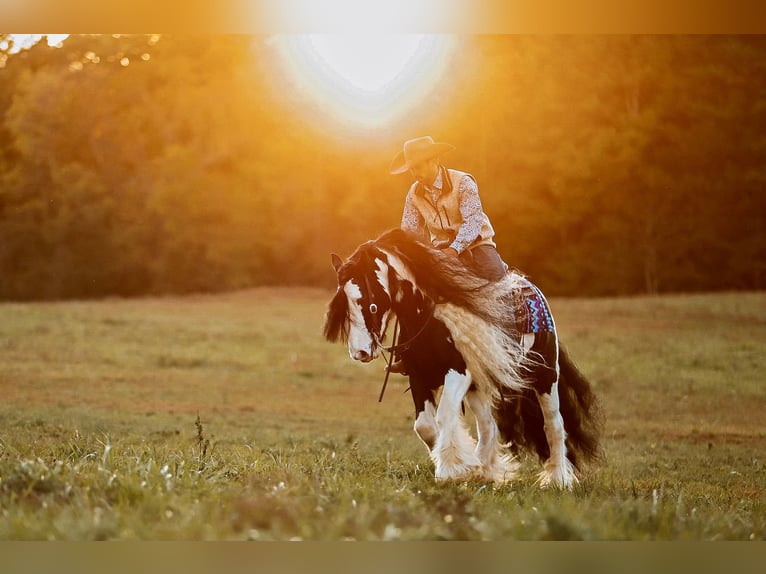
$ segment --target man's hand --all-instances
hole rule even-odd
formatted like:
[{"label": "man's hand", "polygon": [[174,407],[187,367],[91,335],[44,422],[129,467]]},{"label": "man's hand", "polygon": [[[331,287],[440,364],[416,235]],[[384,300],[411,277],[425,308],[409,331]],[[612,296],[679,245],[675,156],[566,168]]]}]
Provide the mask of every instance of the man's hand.
[{"label": "man's hand", "polygon": [[451,257],[458,258],[459,256],[458,252],[453,248],[449,247],[446,248],[441,251],[447,255]]}]

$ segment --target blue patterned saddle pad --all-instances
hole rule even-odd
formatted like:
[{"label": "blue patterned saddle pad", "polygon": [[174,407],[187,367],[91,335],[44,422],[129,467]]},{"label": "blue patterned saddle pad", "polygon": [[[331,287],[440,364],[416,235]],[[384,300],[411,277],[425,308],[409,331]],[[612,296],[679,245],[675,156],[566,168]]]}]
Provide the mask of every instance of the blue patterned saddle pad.
[{"label": "blue patterned saddle pad", "polygon": [[555,332],[555,326],[550,309],[546,300],[540,289],[524,277],[522,287],[520,293],[515,302],[515,316],[518,333],[522,333]]}]

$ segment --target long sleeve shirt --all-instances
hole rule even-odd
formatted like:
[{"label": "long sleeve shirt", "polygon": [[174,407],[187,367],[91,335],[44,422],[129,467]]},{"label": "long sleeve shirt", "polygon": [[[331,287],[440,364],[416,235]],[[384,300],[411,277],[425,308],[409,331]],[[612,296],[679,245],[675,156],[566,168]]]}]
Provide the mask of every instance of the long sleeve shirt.
[{"label": "long sleeve shirt", "polygon": [[446,206],[442,201],[446,187],[443,174],[447,173],[446,169],[440,168],[433,185],[423,187],[422,197],[434,211],[437,219],[431,217],[431,223],[424,217],[422,204],[414,197],[417,192],[418,185],[413,185],[406,199],[401,224],[402,228],[434,239],[434,221],[443,230],[447,228],[456,229],[456,234],[449,245],[436,245],[441,248],[449,246],[460,253],[476,242],[483,233],[489,237],[481,237],[490,242],[494,233],[484,212],[479,196],[477,182],[468,174],[461,174],[457,188],[459,214],[451,212],[449,201]]}]

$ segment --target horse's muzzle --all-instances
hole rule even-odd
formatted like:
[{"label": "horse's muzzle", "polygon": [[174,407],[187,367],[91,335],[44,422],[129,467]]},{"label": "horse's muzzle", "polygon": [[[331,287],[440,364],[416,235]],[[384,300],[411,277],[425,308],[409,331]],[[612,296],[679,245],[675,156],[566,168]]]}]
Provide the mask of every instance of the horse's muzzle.
[{"label": "horse's muzzle", "polygon": [[367,363],[371,361],[375,358],[374,355],[364,350],[357,350],[352,354],[352,358],[355,360],[363,362],[363,363]]}]

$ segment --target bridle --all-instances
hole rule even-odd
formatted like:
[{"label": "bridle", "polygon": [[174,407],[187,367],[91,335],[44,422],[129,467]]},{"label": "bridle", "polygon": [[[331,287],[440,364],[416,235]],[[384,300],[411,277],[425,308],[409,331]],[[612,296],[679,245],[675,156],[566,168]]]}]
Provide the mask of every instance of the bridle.
[{"label": "bridle", "polygon": [[372,338],[375,344],[380,347],[383,351],[387,351],[390,355],[386,358],[386,366],[385,375],[378,402],[382,402],[383,397],[395,358],[400,353],[408,350],[411,345],[423,332],[433,316],[436,304],[431,298],[426,299],[430,302],[425,319],[418,330],[403,343],[397,343],[399,332],[399,319],[398,314],[395,320],[392,345],[386,347],[382,343],[382,322],[378,316],[378,305],[372,301],[372,290],[368,276],[365,273],[364,278],[365,285],[370,303],[368,309],[373,322]]},{"label": "bridle", "polygon": [[377,345],[380,349],[389,353],[389,355],[386,359],[386,365],[385,376],[379,397],[378,402],[381,402],[384,394],[391,371],[391,368],[397,355],[409,349],[412,344],[423,332],[429,323],[434,314],[436,302],[429,297],[425,297],[429,303],[427,312],[424,320],[416,332],[403,343],[397,342],[399,333],[399,319],[398,314],[395,321],[392,343],[389,347],[382,344],[382,320],[378,313],[379,309],[377,304],[372,299],[372,293],[373,293],[368,275],[364,273],[363,278],[369,302],[368,309],[372,322],[371,334],[374,345]]},{"label": "bridle", "polygon": [[382,321],[378,314],[378,308],[377,304],[373,302],[371,285],[367,274],[363,275],[365,286],[369,302],[368,310],[373,322],[371,334],[374,344],[384,349],[381,339],[383,335],[382,330]]},{"label": "bridle", "polygon": [[433,316],[436,303],[429,299],[431,303],[428,313],[419,330],[404,343],[397,343],[399,320],[397,315],[395,323],[392,345],[388,347],[383,347],[383,349],[389,352],[383,384],[379,396],[378,402],[381,402],[385,391],[390,374],[392,365],[397,354],[407,350],[410,346],[423,332]]}]

